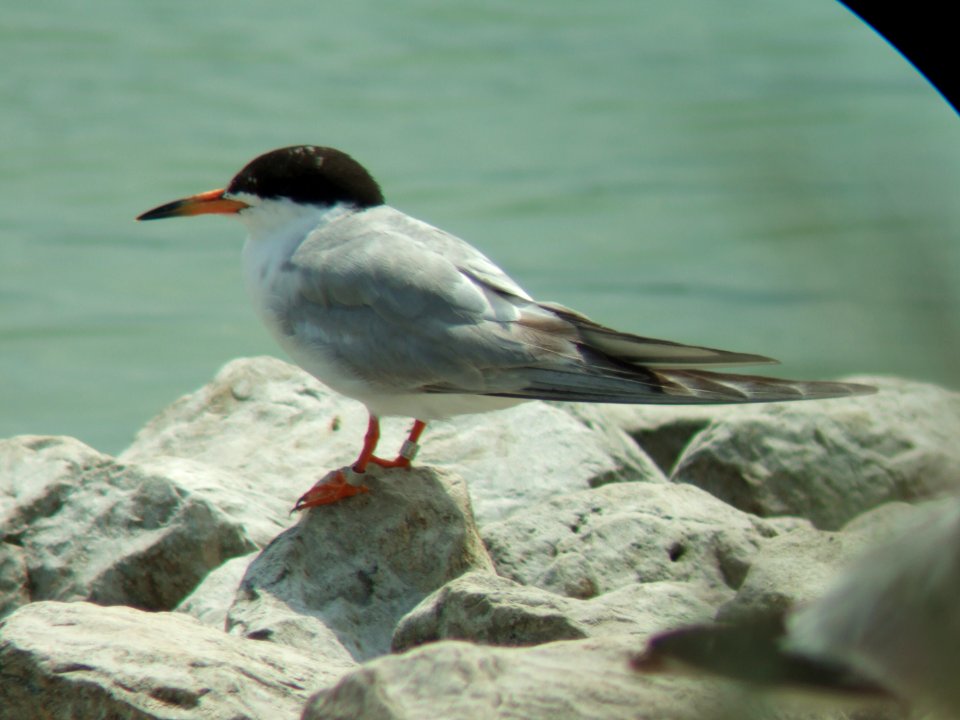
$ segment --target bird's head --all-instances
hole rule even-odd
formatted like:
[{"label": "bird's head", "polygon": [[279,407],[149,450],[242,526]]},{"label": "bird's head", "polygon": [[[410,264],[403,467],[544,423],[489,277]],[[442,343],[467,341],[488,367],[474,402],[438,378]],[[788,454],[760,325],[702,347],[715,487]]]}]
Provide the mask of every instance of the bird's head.
[{"label": "bird's head", "polygon": [[281,206],[326,209],[336,206],[351,206],[358,209],[373,207],[385,203],[380,187],[366,169],[347,154],[333,148],[308,145],[301,145],[277,149],[258,156],[237,173],[226,188],[207,191],[165,204],[141,214],[136,220],[151,220],[205,214],[236,215],[246,220]]}]

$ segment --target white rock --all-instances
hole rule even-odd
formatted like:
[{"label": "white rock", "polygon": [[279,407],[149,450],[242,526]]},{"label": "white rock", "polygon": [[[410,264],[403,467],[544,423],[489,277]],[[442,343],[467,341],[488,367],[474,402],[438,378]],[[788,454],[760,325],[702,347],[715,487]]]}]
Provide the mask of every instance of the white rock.
[{"label": "white rock", "polygon": [[960,395],[932,385],[886,378],[856,378],[880,389],[876,395],[844,399],[762,405],[723,415],[695,437],[675,466],[671,480],[697,485],[742,510],[763,516],[796,515],[810,519],[818,527],[835,530],[857,515],[884,502],[930,497],[957,489],[960,483],[956,469],[960,464]]},{"label": "white rock", "polygon": [[58,503],[58,487],[69,484],[71,480],[92,468],[110,464],[113,459],[70,437],[36,436],[25,435],[0,441],[0,525],[5,535],[12,535],[23,530],[24,516],[41,515],[48,511],[46,506]]},{"label": "white rock", "polygon": [[25,554],[22,548],[8,541],[0,542],[0,620],[19,606],[30,603],[29,586],[29,574]]},{"label": "white rock", "polygon": [[[660,720],[702,720],[706,718],[811,718],[809,714],[774,713],[757,698],[732,685],[698,679],[646,676],[631,671],[629,646],[606,638],[551,643],[531,648],[487,647],[452,641],[437,642],[400,655],[377,659],[347,674],[335,686],[318,694],[306,707],[302,720],[355,720],[359,718],[382,720],[489,720],[499,718],[514,720],[635,720],[642,717]],[[817,718],[844,717],[838,714],[818,714]]]},{"label": "white rock", "polygon": [[36,602],[20,609],[0,623],[0,717],[21,720],[48,720],[52,718],[108,718],[120,720],[230,720],[295,717],[308,696],[333,683],[352,666],[320,657],[301,654],[292,648],[233,637],[206,627],[187,615],[171,613],[147,613],[123,607],[102,607],[86,603]]},{"label": "white rock", "polygon": [[24,436],[0,442],[0,524],[6,537],[15,537],[26,566],[30,599],[85,599],[104,604],[126,604],[147,609],[169,609],[178,603],[212,569],[231,557],[249,552],[256,547],[244,530],[205,498],[167,476],[118,462],[70,438]]},{"label": "white rock", "polygon": [[517,646],[591,637],[621,638],[631,636],[641,639],[653,633],[688,624],[712,619],[715,609],[692,584],[663,582],[630,585],[586,601],[568,598],[537,588],[522,585],[498,576],[474,572],[455,579],[427,598],[402,619],[393,637],[393,651],[402,651],[426,643],[444,639],[457,639],[486,644]]},{"label": "white rock", "polygon": [[174,610],[188,614],[210,627],[225,630],[227,615],[230,606],[233,602],[249,566],[260,553],[254,552],[243,556],[232,558],[208,574],[204,579]]},{"label": "white rock", "polygon": [[485,525],[482,532],[499,574],[526,585],[532,585],[571,597],[588,598],[638,582],[673,581],[702,583],[716,592],[718,600],[728,597],[739,586],[763,536],[775,533],[764,521],[741,512],[692,486],[655,483],[619,483],[557,497],[501,522]]},{"label": "white rock", "polygon": [[721,608],[717,619],[731,621],[756,615],[782,612],[820,597],[839,574],[844,571],[866,551],[889,538],[900,527],[918,512],[917,507],[902,503],[888,503],[858,517],[840,531],[821,531],[806,523],[763,541],[735,598]]},{"label": "white rock", "polygon": [[[365,431],[367,415],[361,404],[334,394],[299,368],[269,357],[236,360],[226,365],[208,385],[176,402],[149,423],[120,459],[145,463],[167,455],[211,464],[240,477],[243,485],[280,500],[280,510],[255,498],[251,506],[282,524],[287,510],[318,478],[355,460]],[[556,494],[618,480],[665,480],[662,475],[621,430],[592,421],[589,409],[576,415],[564,408],[534,401],[500,412],[458,417],[450,421],[431,423],[421,440],[422,449],[415,464],[450,468],[467,480],[480,521],[502,516],[527,504]],[[408,430],[409,420],[386,419],[378,453],[393,458]],[[405,471],[397,470],[387,475],[402,483]]]},{"label": "white rock", "polygon": [[[949,498],[910,508],[912,512],[900,514],[893,540],[878,544],[835,579],[827,592],[814,602],[797,610],[788,620],[789,647],[811,656],[845,664],[877,681],[914,706],[917,715],[960,717],[960,684],[956,681],[960,658],[960,498]],[[889,526],[890,515],[883,519]]]},{"label": "white rock", "polygon": [[601,424],[618,428],[626,433],[655,463],[664,474],[669,476],[676,462],[692,439],[714,422],[723,422],[725,418],[736,417],[738,413],[749,412],[749,406],[723,405],[610,405],[590,405],[601,416]]},{"label": "white rock", "polygon": [[494,413],[461,416],[436,425],[425,438],[419,463],[452,469],[467,481],[477,521],[481,524],[500,519],[555,496],[612,482],[635,481],[665,482],[666,478],[623,432],[602,422],[594,407],[530,402]]},{"label": "white rock", "polygon": [[254,477],[245,473],[224,469],[202,462],[176,457],[161,457],[136,464],[144,473],[162,476],[194,495],[201,497],[241,527],[257,546],[262,547],[291,524],[289,498],[277,496]]},{"label": "white rock", "polygon": [[419,467],[403,474],[401,479],[393,472],[384,480],[371,471],[366,481],[372,492],[306,512],[295,526],[280,536],[250,565],[227,619],[231,632],[286,643],[310,650],[318,644],[328,648],[334,638],[355,658],[364,659],[389,651],[391,637],[398,620],[432,591],[469,570],[492,571],[492,565],[475,528],[464,482],[453,474]]},{"label": "white rock", "polygon": [[[956,682],[960,641],[960,498],[952,497],[912,506],[891,503],[857,519],[855,526],[838,533],[820,532],[822,542],[798,553],[797,564],[808,567],[814,560],[814,570],[795,574],[809,583],[812,577],[820,587],[816,597],[789,607],[759,606],[722,619],[722,623],[689,626],[654,637],[636,660],[637,668],[650,672],[700,671],[714,677],[737,678],[773,693],[780,689],[794,694],[801,689],[810,700],[861,709],[857,717],[904,718],[954,718],[960,716],[960,685]],[[846,566],[824,584],[822,564],[838,564],[838,556],[844,556]],[[856,542],[870,550],[856,554],[850,547]],[[781,548],[786,559],[791,548]]]}]

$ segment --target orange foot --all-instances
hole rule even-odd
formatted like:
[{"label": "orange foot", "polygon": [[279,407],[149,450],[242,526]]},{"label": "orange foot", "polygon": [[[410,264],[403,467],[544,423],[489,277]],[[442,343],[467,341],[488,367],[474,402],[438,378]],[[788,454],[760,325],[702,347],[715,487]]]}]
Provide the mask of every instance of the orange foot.
[{"label": "orange foot", "polygon": [[350,484],[346,479],[343,470],[338,470],[330,473],[320,480],[306,493],[299,498],[292,511],[295,512],[310,508],[334,503],[346,498],[369,492],[367,486]]}]

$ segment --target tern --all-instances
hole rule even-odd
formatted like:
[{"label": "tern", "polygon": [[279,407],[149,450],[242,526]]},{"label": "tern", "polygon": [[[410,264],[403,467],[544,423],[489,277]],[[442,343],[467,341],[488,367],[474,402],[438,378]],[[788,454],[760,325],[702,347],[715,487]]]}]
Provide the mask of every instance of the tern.
[{"label": "tern", "polygon": [[[631,404],[716,404],[818,399],[870,393],[874,388],[850,383],[787,380],[707,371],[701,367],[777,362],[766,357],[648,338],[613,330],[561,305],[536,301],[500,268],[469,243],[387,205],[379,185],[364,167],[344,152],[328,147],[305,145],[276,149],[254,158],[222,189],[211,190],[160,206],[138,216],[138,221],[206,214],[234,215],[249,231],[242,255],[246,286],[258,314],[276,340],[298,365],[335,391],[364,403],[370,416],[361,452],[352,465],[327,473],[296,503],[295,510],[323,505],[368,491],[361,480],[369,465],[409,468],[426,422],[462,414],[491,411],[533,399]],[[415,419],[409,436],[394,460],[375,456],[381,416],[403,416]]]}]

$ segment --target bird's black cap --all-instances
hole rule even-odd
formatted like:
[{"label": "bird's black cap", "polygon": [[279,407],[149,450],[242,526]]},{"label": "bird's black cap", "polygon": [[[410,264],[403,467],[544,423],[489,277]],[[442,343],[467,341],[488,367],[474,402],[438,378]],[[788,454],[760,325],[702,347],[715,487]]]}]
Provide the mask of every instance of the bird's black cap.
[{"label": "bird's black cap", "polygon": [[227,194],[245,192],[264,198],[287,198],[296,202],[320,205],[331,205],[341,202],[352,204],[361,209],[384,204],[384,198],[379,186],[365,168],[344,152],[328,147],[303,145],[281,148],[262,154],[247,164],[232,180],[227,189]]}]

